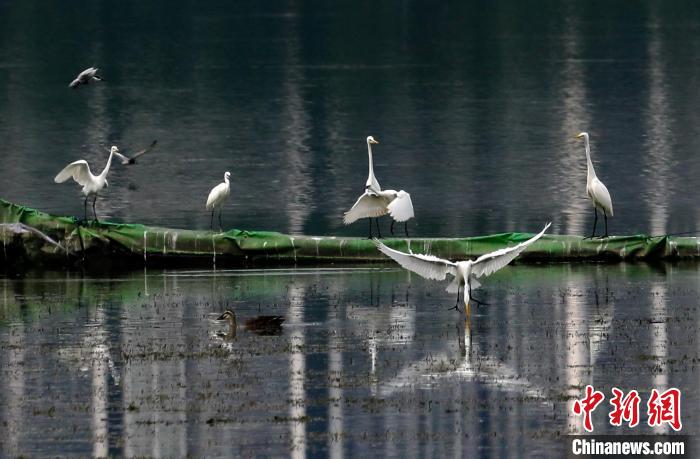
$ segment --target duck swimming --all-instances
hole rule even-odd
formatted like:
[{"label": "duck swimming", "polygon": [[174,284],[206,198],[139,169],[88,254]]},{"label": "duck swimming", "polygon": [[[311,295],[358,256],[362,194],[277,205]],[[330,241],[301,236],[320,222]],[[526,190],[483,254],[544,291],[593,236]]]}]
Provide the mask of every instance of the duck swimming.
[{"label": "duck swimming", "polygon": [[[244,320],[243,328],[256,334],[263,336],[278,335],[282,333],[282,325],[285,319],[283,316],[263,315]],[[217,320],[227,320],[229,324],[229,331],[226,335],[220,334],[227,340],[231,340],[236,338],[236,333],[238,326],[235,312],[228,308],[224,313],[217,318]]]}]

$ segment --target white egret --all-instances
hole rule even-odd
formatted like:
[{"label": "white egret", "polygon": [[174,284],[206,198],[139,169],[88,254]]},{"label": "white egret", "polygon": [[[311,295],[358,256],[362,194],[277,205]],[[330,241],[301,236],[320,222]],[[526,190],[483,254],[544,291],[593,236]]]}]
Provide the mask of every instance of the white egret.
[{"label": "white egret", "polygon": [[106,81],[95,73],[100,69],[91,67],[81,72],[69,85],[69,87],[74,89],[82,85],[86,85],[93,81]]},{"label": "white egret", "polygon": [[230,184],[229,180],[230,176],[230,172],[226,171],[224,175],[224,182],[217,185],[209,193],[206,204],[206,209],[212,211],[210,225],[210,229],[213,229],[213,221],[214,213],[217,208],[219,209],[219,215],[220,231],[222,231],[222,225],[221,218],[223,206],[230,194]]},{"label": "white egret", "polygon": [[[344,214],[344,223],[348,225],[361,218],[370,218],[370,238],[372,237],[371,230],[371,217],[377,218],[388,213],[392,218],[391,233],[393,234],[394,221],[404,222],[406,236],[408,236],[407,221],[414,217],[414,212],[411,199],[410,194],[404,191],[386,190],[376,192],[366,188],[365,191],[358,199],[351,209]],[[377,220],[377,228],[380,239],[381,234]]]},{"label": "white egret", "polygon": [[115,154],[120,161],[124,165],[131,165],[136,163],[136,159],[141,156],[149,152],[154,149],[157,143],[157,140],[155,140],[146,148],[136,152],[129,157],[121,153],[117,152]]},{"label": "white egret", "polygon": [[587,174],[586,193],[593,203],[595,216],[592,235],[589,238],[595,237],[595,232],[598,218],[597,209],[603,210],[605,221],[605,235],[601,237],[608,237],[607,216],[613,217],[613,208],[610,194],[607,188],[597,177],[592,162],[590,153],[589,134],[586,132],[582,132],[576,136],[584,139],[587,162]]},{"label": "white egret", "polygon": [[351,209],[344,214],[344,224],[348,225],[362,218],[369,218],[370,223],[369,232],[369,238],[372,238],[372,217],[376,220],[378,235],[381,239],[381,234],[378,217],[388,214],[392,217],[391,231],[392,235],[395,221],[404,222],[405,235],[408,236],[407,221],[415,216],[410,194],[402,190],[398,191],[392,190],[382,190],[374,174],[373,165],[372,149],[371,145],[380,143],[369,135],[367,139],[369,168],[365,191],[358,199]]},{"label": "white egret", "polygon": [[541,232],[529,239],[517,245],[497,250],[483,255],[474,260],[452,262],[432,255],[422,254],[405,253],[392,249],[375,239],[375,244],[380,251],[398,263],[403,267],[425,278],[435,280],[444,280],[449,273],[455,278],[448,286],[446,290],[451,293],[457,293],[457,305],[459,301],[459,289],[463,287],[463,298],[467,320],[470,320],[470,299],[479,302],[472,297],[471,291],[480,287],[480,283],[475,279],[484,276],[488,276],[504,267],[513,260],[530,245],[542,237],[552,223],[547,223]]},{"label": "white egret", "polygon": [[85,221],[87,221],[87,203],[89,196],[93,197],[92,207],[96,223],[98,220],[95,208],[96,201],[98,193],[104,188],[108,186],[106,178],[110,168],[113,156],[119,152],[117,145],[110,148],[110,154],[106,165],[102,172],[95,177],[92,173],[86,160],[79,160],[72,163],[65,167],[53,180],[57,183],[62,183],[72,177],[78,184],[83,185],[82,192],[85,196],[84,207],[84,211]]}]

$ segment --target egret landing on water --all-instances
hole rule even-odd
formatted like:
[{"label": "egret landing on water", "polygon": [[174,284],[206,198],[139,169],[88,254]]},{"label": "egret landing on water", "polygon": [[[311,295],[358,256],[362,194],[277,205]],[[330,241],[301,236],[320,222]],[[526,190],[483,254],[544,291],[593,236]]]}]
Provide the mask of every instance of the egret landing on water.
[{"label": "egret landing on water", "polygon": [[590,238],[595,237],[595,232],[598,218],[597,209],[603,210],[605,221],[605,233],[603,237],[608,237],[607,216],[613,217],[613,208],[610,194],[606,186],[597,178],[590,155],[589,134],[586,132],[582,132],[575,137],[584,139],[586,157],[587,159],[587,178],[586,191],[589,198],[593,202],[595,216],[594,220],[593,231]]},{"label": "egret landing on water", "polygon": [[219,209],[219,217],[220,231],[222,231],[222,222],[221,218],[223,205],[230,195],[230,184],[229,180],[230,176],[230,172],[226,171],[224,175],[224,182],[217,185],[209,193],[206,204],[206,209],[212,211],[210,224],[210,228],[213,232],[213,223],[214,213],[217,208]]},{"label": "egret landing on water", "polygon": [[459,301],[459,289],[463,288],[463,299],[465,306],[466,321],[470,322],[470,301],[480,302],[472,297],[472,289],[480,288],[480,284],[476,279],[483,276],[488,276],[504,267],[513,260],[530,245],[542,237],[552,223],[547,223],[541,232],[526,241],[512,247],[497,250],[483,255],[474,260],[453,262],[430,255],[406,253],[392,249],[375,239],[375,244],[380,251],[398,263],[403,267],[425,278],[435,280],[444,280],[449,273],[455,278],[448,286],[446,290],[451,293],[457,293],[457,305]]},{"label": "egret landing on water", "polygon": [[89,197],[93,195],[93,201],[92,206],[96,223],[98,220],[95,208],[98,192],[109,185],[106,178],[110,168],[113,157],[119,151],[117,146],[111,146],[110,153],[106,166],[100,174],[96,176],[92,174],[88,164],[85,160],[79,160],[72,163],[67,166],[55,177],[54,182],[59,183],[64,182],[72,177],[78,184],[83,185],[82,192],[85,196],[84,207],[84,213],[85,221],[87,221],[87,202]]},{"label": "egret landing on water", "polygon": [[106,81],[96,74],[99,69],[97,68],[91,67],[81,72],[69,85],[69,87],[75,89],[81,85],[86,85],[93,81]]},{"label": "egret landing on water", "polygon": [[404,222],[405,233],[408,238],[407,221],[415,216],[410,195],[406,191],[382,190],[374,174],[373,168],[372,145],[380,143],[371,136],[367,136],[369,167],[368,178],[366,182],[365,192],[361,195],[351,209],[344,214],[344,224],[348,225],[359,219],[368,218],[370,223],[369,230],[369,238],[372,239],[372,217],[376,222],[378,235],[381,239],[378,217],[388,214],[392,217],[391,231],[392,235],[395,221]]}]

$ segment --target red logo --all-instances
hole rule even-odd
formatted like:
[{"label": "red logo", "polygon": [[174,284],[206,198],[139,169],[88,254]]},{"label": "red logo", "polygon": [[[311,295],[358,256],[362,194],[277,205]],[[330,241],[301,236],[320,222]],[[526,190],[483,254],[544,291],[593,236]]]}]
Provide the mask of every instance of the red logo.
[{"label": "red logo", "polygon": [[639,423],[639,407],[641,399],[637,391],[633,390],[623,397],[623,392],[617,388],[612,388],[613,395],[614,395],[610,402],[614,409],[609,414],[610,424],[614,426],[621,426],[624,421],[628,422],[629,427],[636,427]]},{"label": "red logo", "polygon": [[660,394],[656,389],[653,389],[649,400],[647,404],[648,412],[648,426],[659,426],[667,422],[675,431],[681,430],[682,426],[680,415],[681,410],[680,405],[681,393],[679,389],[671,388]]},{"label": "red logo", "polygon": [[579,415],[584,414],[584,427],[586,431],[591,432],[593,431],[593,427],[592,423],[591,414],[599,404],[603,401],[605,397],[603,393],[595,390],[591,385],[586,385],[586,397],[580,400],[575,401],[572,409],[573,409],[574,414]]},{"label": "red logo", "polygon": [[[667,424],[676,431],[680,431],[682,427],[681,416],[681,391],[676,388],[671,388],[661,393],[656,389],[652,390],[647,403],[648,426],[652,427]],[[618,427],[626,423],[631,428],[636,427],[640,421],[639,409],[641,398],[637,390],[631,390],[627,394],[613,386],[612,391],[613,396],[609,402],[613,409],[608,414],[610,425]],[[590,384],[585,387],[585,397],[574,401],[572,408],[573,413],[578,416],[583,415],[583,426],[586,431],[593,432],[592,413],[605,398],[603,393],[594,389]]]}]

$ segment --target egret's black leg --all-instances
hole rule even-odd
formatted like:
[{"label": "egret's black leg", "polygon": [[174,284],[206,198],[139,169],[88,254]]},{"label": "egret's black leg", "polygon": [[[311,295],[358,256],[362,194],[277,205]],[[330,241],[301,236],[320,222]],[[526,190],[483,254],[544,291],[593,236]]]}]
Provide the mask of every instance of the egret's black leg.
[{"label": "egret's black leg", "polygon": [[220,208],[219,219],[220,228],[220,232],[223,232],[222,227],[222,208]]},{"label": "egret's black leg", "polygon": [[607,238],[608,236],[607,218],[607,216],[606,212],[604,209],[603,213],[604,212],[605,230],[605,235],[602,237]]},{"label": "egret's black leg", "polygon": [[97,195],[95,195],[92,206],[95,219],[96,224],[98,222],[98,218],[96,214],[96,205]]},{"label": "egret's black leg", "polygon": [[460,311],[459,306],[459,293],[460,287],[458,284],[457,299],[456,303],[454,307],[447,309],[449,310],[456,309],[454,310]]},{"label": "egret's black leg", "polygon": [[213,208],[212,210],[210,224],[210,230],[213,231],[213,222],[214,212],[215,212]]},{"label": "egret's black leg", "polygon": [[84,222],[87,223],[87,207],[88,197],[86,194],[84,202]]},{"label": "egret's black leg", "polygon": [[391,225],[390,228],[390,232],[393,237],[394,234],[394,225],[395,221],[392,219]]},{"label": "egret's black leg", "polygon": [[594,216],[595,214],[594,221],[593,230],[591,236],[590,236],[584,239],[594,238],[595,236],[595,232],[597,224],[598,215],[597,214],[597,209],[598,208],[594,207]]},{"label": "egret's black leg", "polygon": [[382,238],[381,233],[379,222],[379,219],[377,218],[375,218],[376,226],[377,226],[378,238],[380,239]]},{"label": "egret's black leg", "polygon": [[469,287],[469,296],[470,300],[474,302],[478,305],[489,305],[489,303],[484,302],[475,298],[472,294],[471,285]]},{"label": "egret's black leg", "polygon": [[409,237],[409,235],[407,227],[407,222],[408,221],[404,222],[405,232],[406,237]]},{"label": "egret's black leg", "polygon": [[369,234],[368,239],[372,239],[372,220],[373,219],[369,218]]}]

